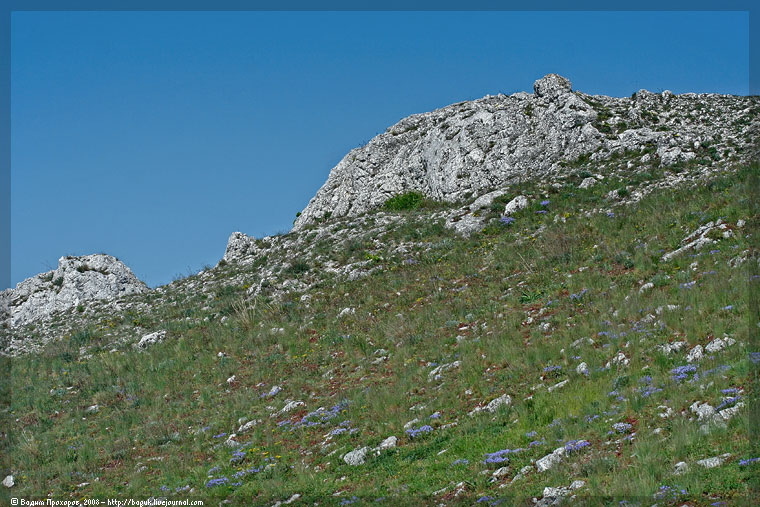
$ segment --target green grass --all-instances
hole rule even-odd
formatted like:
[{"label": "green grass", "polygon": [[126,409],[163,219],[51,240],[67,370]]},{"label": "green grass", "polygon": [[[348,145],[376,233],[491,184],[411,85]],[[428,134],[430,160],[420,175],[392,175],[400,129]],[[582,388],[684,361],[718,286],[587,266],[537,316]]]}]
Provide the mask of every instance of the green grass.
[{"label": "green grass", "polygon": [[[755,166],[724,175],[695,189],[672,189],[650,195],[632,206],[586,217],[577,210],[607,207],[606,193],[622,184],[612,178],[584,191],[573,181],[551,193],[548,206],[532,205],[515,215],[515,222],[463,240],[426,216],[418,198],[398,196],[393,207],[414,212],[379,237],[385,249],[376,250],[369,237],[332,254],[341,260],[368,259],[382,268],[363,280],[326,282],[311,291],[308,304],[295,294],[281,301],[245,298],[255,275],[231,263],[213,269],[223,281],[239,273],[244,282],[222,284],[211,298],[178,291],[148,295],[149,311],[103,316],[98,323],[49,346],[42,354],[12,359],[9,459],[17,482],[13,494],[22,498],[47,494],[66,499],[163,496],[260,505],[299,494],[322,505],[339,505],[342,499],[384,497],[393,505],[473,503],[482,496],[508,496],[518,502],[541,496],[545,486],[567,486],[577,478],[587,483],[578,493],[593,505],[626,499],[649,505],[662,485],[686,490],[676,505],[745,504],[755,490],[760,464],[739,467],[739,460],[760,456],[749,430],[747,407],[724,428],[702,435],[688,408],[695,400],[720,405],[723,389],[742,388],[745,402],[756,396],[756,366],[747,359],[746,316],[750,305],[746,271],[729,267],[728,261],[751,246],[741,230],[702,250],[663,263],[659,258],[702,223],[721,217],[731,225],[741,218],[756,226],[757,217],[750,214],[750,188],[759,169]],[[702,345],[726,333],[739,343],[700,361],[698,382],[675,382],[671,369],[686,364],[684,351],[666,356],[655,346],[675,339]],[[572,439],[591,442],[552,470],[509,483],[517,471]],[[135,325],[168,330],[166,340],[143,353],[108,341]],[[391,434],[399,438],[399,447],[368,459],[362,467],[349,467],[339,456],[360,446],[375,446]],[[237,464],[220,434],[236,432],[239,418],[262,419],[250,432],[239,436],[244,458]],[[511,455],[507,477],[490,483],[491,472],[502,465],[483,464],[485,453],[524,448]],[[493,414],[466,415],[503,393],[512,396],[512,405]],[[296,424],[318,408],[338,407],[334,415],[310,427]],[[415,418],[435,428],[430,434],[410,439],[402,426]],[[702,470],[695,460],[731,452],[724,467]],[[631,442],[609,432],[615,422],[629,422],[637,433]],[[434,365],[461,361],[439,381],[428,380]],[[303,401],[305,406],[272,418],[288,399]],[[398,241],[415,241],[419,246],[403,255],[392,252]],[[318,269],[293,259],[290,270],[300,276]],[[670,474],[677,461],[687,461],[692,469],[682,477]],[[629,366],[604,366],[621,350],[630,361]],[[228,477],[229,483],[207,488],[210,478]],[[589,365],[589,377],[575,372],[581,360]],[[526,184],[514,192],[535,195],[539,190]],[[653,281],[655,288],[639,294],[640,281]],[[675,412],[668,420],[658,417],[664,404]],[[276,384],[283,390],[272,398],[261,397]],[[464,495],[454,499],[455,484],[464,482]],[[656,314],[658,306],[678,305],[677,309]],[[260,471],[235,478],[234,474],[254,467]],[[563,380],[570,382],[550,393],[547,388]],[[94,356],[80,359],[82,345]],[[356,312],[335,318],[347,306]],[[646,385],[663,390],[641,394]],[[347,431],[329,435],[343,423]]]}]

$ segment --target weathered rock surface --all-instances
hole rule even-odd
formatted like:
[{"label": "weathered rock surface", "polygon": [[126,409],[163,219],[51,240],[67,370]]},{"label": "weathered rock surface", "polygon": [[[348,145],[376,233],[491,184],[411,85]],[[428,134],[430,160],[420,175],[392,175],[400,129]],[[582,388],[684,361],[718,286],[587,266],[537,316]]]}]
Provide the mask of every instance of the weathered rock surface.
[{"label": "weathered rock surface", "polygon": [[[390,197],[406,191],[418,191],[433,199],[455,203],[528,178],[539,178],[563,172],[562,162],[586,158],[597,162],[625,152],[651,150],[642,155],[642,162],[668,166],[705,156],[706,145],[711,147],[707,155],[717,160],[733,153],[752,151],[742,147],[752,126],[751,113],[752,98],[712,94],[673,94],[668,91],[658,94],[642,90],[627,98],[615,98],[573,91],[569,80],[553,73],[534,82],[534,94],[520,92],[510,96],[500,95],[454,104],[428,113],[416,114],[403,119],[361,147],[350,151],[330,173],[326,182],[296,220],[294,231],[329,217],[355,216],[380,206]],[[743,121],[744,127],[734,127],[727,119]],[[478,224],[464,224],[459,227],[468,229]]]},{"label": "weathered rock surface", "polygon": [[8,309],[3,312],[10,327],[14,327],[49,317],[54,313],[64,311],[95,300],[106,300],[130,294],[147,293],[150,289],[137,278],[127,266],[113,256],[102,254],[60,258],[56,270],[43,273],[20,282],[15,288],[4,291],[0,297],[2,306]]}]

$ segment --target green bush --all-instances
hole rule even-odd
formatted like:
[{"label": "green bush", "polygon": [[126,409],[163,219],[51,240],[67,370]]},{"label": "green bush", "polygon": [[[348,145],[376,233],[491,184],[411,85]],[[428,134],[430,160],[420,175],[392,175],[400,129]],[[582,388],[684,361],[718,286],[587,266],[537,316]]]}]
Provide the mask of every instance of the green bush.
[{"label": "green bush", "polygon": [[416,191],[411,191],[389,198],[384,204],[384,208],[389,211],[398,211],[418,209],[424,203],[424,196]]}]

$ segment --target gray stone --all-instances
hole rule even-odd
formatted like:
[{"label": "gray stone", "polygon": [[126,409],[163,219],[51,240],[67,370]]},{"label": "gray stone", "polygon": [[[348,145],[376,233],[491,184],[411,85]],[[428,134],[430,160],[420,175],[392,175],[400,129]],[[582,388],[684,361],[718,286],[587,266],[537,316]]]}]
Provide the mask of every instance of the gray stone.
[{"label": "gray stone", "polygon": [[14,477],[11,475],[7,475],[2,482],[2,485],[6,487],[6,488],[10,488],[14,486],[15,482],[14,481]]},{"label": "gray stone", "polygon": [[366,456],[369,450],[369,447],[361,447],[363,448],[353,450],[345,455],[343,459],[349,465],[354,466],[363,465],[365,462]]},{"label": "gray stone", "polygon": [[549,470],[561,462],[562,458],[566,454],[566,449],[563,447],[559,447],[549,454],[543,457],[536,461],[536,467],[538,472],[543,472]]},{"label": "gray stone", "polygon": [[152,345],[163,341],[166,335],[166,331],[155,331],[157,332],[150,333],[143,336],[140,340],[135,346],[136,348],[141,349],[145,349]]},{"label": "gray stone", "polygon": [[572,92],[571,82],[567,79],[556,74],[548,74],[534,83],[534,95],[549,100],[553,100],[561,96]]},{"label": "gray stone", "polygon": [[514,198],[505,206],[504,215],[509,216],[518,211],[528,206],[528,199],[524,196],[521,195]]},{"label": "gray stone", "polygon": [[689,471],[689,467],[688,464],[682,461],[683,462],[680,462],[675,464],[674,475],[680,475]]},{"label": "gray stone", "polygon": [[588,177],[583,179],[583,180],[579,186],[579,188],[585,189],[590,188],[598,183],[596,179],[592,177]]},{"label": "gray stone", "polygon": [[81,305],[86,309],[88,301],[113,299],[124,295],[145,293],[150,290],[143,282],[136,278],[130,269],[115,257],[103,254],[95,254],[78,257],[60,257],[57,270],[44,273],[20,282],[15,288],[4,291],[3,298],[8,306],[7,314],[10,327],[16,327],[48,318],[53,314],[71,309]]}]

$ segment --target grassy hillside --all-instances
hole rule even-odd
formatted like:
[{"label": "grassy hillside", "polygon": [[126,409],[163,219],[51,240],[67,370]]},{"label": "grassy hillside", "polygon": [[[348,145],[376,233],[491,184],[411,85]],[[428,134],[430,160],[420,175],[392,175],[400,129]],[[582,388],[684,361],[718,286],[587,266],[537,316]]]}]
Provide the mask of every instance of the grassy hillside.
[{"label": "grassy hillside", "polygon": [[[385,232],[386,252],[353,245],[345,257],[361,255],[383,267],[364,279],[323,286],[283,301],[246,298],[246,287],[229,285],[205,303],[206,312],[229,316],[204,322],[202,309],[184,319],[171,294],[151,299],[150,311],[133,317],[164,325],[166,339],[144,351],[107,345],[104,327],[92,326],[48,346],[43,354],[12,359],[8,457],[16,482],[12,494],[18,497],[207,499],[214,505],[225,499],[240,505],[266,505],[300,495],[294,504],[344,505],[383,502],[390,505],[511,504],[544,496],[544,488],[584,482],[573,494],[591,504],[626,502],[631,505],[744,505],[759,495],[760,447],[750,410],[756,410],[758,349],[748,332],[752,294],[758,283],[757,263],[747,259],[758,220],[753,195],[760,169],[754,165],[718,177],[696,188],[656,191],[634,204],[610,209],[606,194],[618,184],[612,181],[584,190],[571,183],[542,193],[528,184],[510,193],[536,194],[530,207],[468,239],[456,238],[421,206]],[[662,261],[696,228],[720,219],[728,226],[708,233],[713,243]],[[695,401],[720,409],[740,407],[729,420],[695,415]],[[693,348],[727,337],[736,342],[688,363]],[[567,450],[549,470],[538,471],[535,463],[560,447]],[[351,466],[341,456],[368,446],[364,464]],[[417,249],[402,254],[389,247],[399,240],[416,240]],[[718,467],[706,468],[697,461],[730,453]],[[491,412],[485,405],[505,394],[511,399]],[[393,435],[397,446],[376,452],[372,449]],[[683,341],[681,349],[667,352],[660,346]],[[499,201],[488,212],[496,219],[505,202]],[[85,360],[77,353],[83,345],[93,354]],[[673,474],[678,462],[686,462],[687,472]],[[235,267],[216,267],[222,277]]]}]

